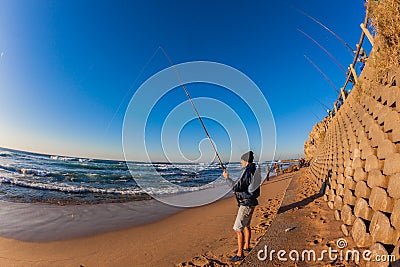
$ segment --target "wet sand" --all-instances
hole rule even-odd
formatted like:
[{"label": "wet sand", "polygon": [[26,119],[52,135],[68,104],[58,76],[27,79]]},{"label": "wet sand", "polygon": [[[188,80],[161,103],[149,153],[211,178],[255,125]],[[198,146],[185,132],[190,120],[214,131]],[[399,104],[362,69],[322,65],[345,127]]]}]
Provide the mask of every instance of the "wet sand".
[{"label": "wet sand", "polygon": [[[187,209],[164,219],[153,223],[91,236],[50,242],[29,242],[0,237],[0,266],[174,266],[178,265],[187,266],[205,265],[211,263],[215,266],[227,264],[230,257],[235,254],[236,242],[235,235],[232,229],[237,210],[236,200],[232,197],[201,207]],[[293,174],[286,174],[274,178],[264,184],[261,189],[260,205],[256,209],[253,219],[252,226],[253,233],[252,240],[252,247],[256,244],[270,224],[276,213]],[[93,227],[100,222],[93,221]]]}]

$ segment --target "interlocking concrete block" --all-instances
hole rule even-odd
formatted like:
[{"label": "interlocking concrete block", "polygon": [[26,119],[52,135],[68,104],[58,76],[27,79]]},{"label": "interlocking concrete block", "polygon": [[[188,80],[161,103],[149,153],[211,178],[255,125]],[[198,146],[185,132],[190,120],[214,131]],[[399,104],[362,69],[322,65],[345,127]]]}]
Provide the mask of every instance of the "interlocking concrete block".
[{"label": "interlocking concrete block", "polygon": [[355,191],[355,195],[359,198],[369,198],[371,191],[371,190],[367,185],[365,181],[358,181],[356,184]]},{"label": "interlocking concrete block", "polygon": [[341,217],[344,224],[349,225],[353,225],[353,223],[356,218],[356,217],[353,212],[352,208],[348,205],[343,205],[341,212]]},{"label": "interlocking concrete block", "polygon": [[388,188],[388,194],[395,199],[400,199],[400,173],[399,173],[392,175],[389,177]]},{"label": "interlocking concrete block", "polygon": [[[400,257],[400,240],[399,240],[396,245],[391,255],[393,255],[397,261],[397,263],[399,263]],[[391,265],[394,267],[399,267],[394,264]]]},{"label": "interlocking concrete block", "polygon": [[385,98],[387,106],[392,106],[395,104],[400,104],[400,88],[396,86],[390,86],[385,88]]},{"label": "interlocking concrete block", "polygon": [[344,195],[343,202],[348,205],[354,206],[356,202],[356,197],[354,196],[352,191],[348,189],[345,189]]},{"label": "interlocking concrete block", "polygon": [[369,227],[369,231],[371,234],[372,239],[376,242],[380,242],[384,244],[391,244],[395,245],[398,239],[398,232],[392,227],[391,227],[389,218],[384,214],[382,212],[376,211],[373,216]]},{"label": "interlocking concrete block", "polygon": [[355,169],[354,176],[354,181],[366,181],[367,179],[367,174],[362,167],[358,167]]},{"label": "interlocking concrete block", "polygon": [[366,161],[364,161],[359,157],[355,158],[354,158],[352,162],[352,167],[353,169],[360,168],[364,168],[365,162]]},{"label": "interlocking concrete block", "polygon": [[373,148],[372,146],[367,146],[366,148],[365,146],[361,152],[361,159],[366,160],[367,157],[371,155],[377,155],[377,148]]},{"label": "interlocking concrete block", "polygon": [[[349,158],[353,159],[355,157],[360,157],[360,155],[361,155],[359,150],[359,146],[354,136],[354,139],[349,139],[349,143],[351,151],[353,151],[353,153],[351,153],[351,157]],[[358,152],[358,154],[354,154],[354,150],[357,150]]]},{"label": "interlocking concrete block", "polygon": [[339,210],[335,210],[334,213],[335,220],[340,221],[341,219],[340,215],[340,211]]},{"label": "interlocking concrete block", "polygon": [[338,161],[338,165],[340,166],[344,166],[344,161],[343,154],[341,154],[340,156],[339,154]]},{"label": "interlocking concrete block", "polygon": [[331,188],[336,190],[337,188],[337,180],[332,179],[330,183]]},{"label": "interlocking concrete block", "polygon": [[364,147],[368,146],[371,146],[371,144],[368,138],[368,136],[364,131],[363,129],[362,135],[358,136],[358,139],[361,151]]},{"label": "interlocking concrete block", "polygon": [[392,109],[390,107],[386,106],[381,106],[379,111],[378,118],[378,123],[381,125],[385,122],[388,116],[388,115]]},{"label": "interlocking concrete block", "polygon": [[337,169],[337,172],[340,173],[344,173],[344,169],[345,170],[343,165],[339,165]]},{"label": "interlocking concrete block", "polygon": [[337,182],[338,184],[342,184],[343,185],[345,181],[345,179],[343,173],[339,173],[337,176]]},{"label": "interlocking concrete block", "polygon": [[365,171],[369,172],[372,170],[379,170],[383,169],[384,163],[383,165],[383,161],[379,160],[377,156],[375,155],[370,155],[366,158],[365,165]]},{"label": "interlocking concrete block", "polygon": [[347,176],[353,176],[354,174],[354,169],[350,167],[346,167],[345,170],[345,171],[344,175]]},{"label": "interlocking concrete block", "polygon": [[395,173],[400,173],[400,154],[398,153],[393,153],[387,157],[384,163],[384,165],[383,174],[388,175],[397,174]]},{"label": "interlocking concrete block", "polygon": [[393,227],[400,231],[400,200],[397,200],[395,203],[392,214],[391,215],[390,220]]},{"label": "interlocking concrete block", "polygon": [[343,198],[344,194],[344,186],[342,184],[338,184],[336,191],[336,193],[338,196],[342,196]]},{"label": "interlocking concrete block", "polygon": [[352,179],[354,178],[347,176],[349,177],[346,177],[344,185],[344,188],[347,189],[355,190],[356,182]]},{"label": "interlocking concrete block", "polygon": [[369,258],[373,260],[369,261],[367,261],[365,266],[368,267],[388,267],[390,263],[388,262],[390,261],[386,261],[374,260],[377,259],[383,259],[380,257],[384,256],[389,255],[389,254],[383,245],[379,243],[376,243],[369,247],[369,249],[371,252],[371,254]]},{"label": "interlocking concrete block", "polygon": [[374,212],[373,211],[369,206],[367,201],[365,199],[361,198],[359,198],[356,203],[355,207],[354,208],[354,215],[357,217],[359,217],[369,221],[371,220]]},{"label": "interlocking concrete block", "polygon": [[372,209],[376,211],[381,211],[390,213],[393,209],[394,204],[394,200],[390,197],[388,196],[386,191],[382,188],[378,187],[373,187],[375,188],[372,188],[369,200],[369,204]]},{"label": "interlocking concrete block", "polygon": [[369,172],[368,175],[367,183],[370,188],[377,187],[387,188],[388,187],[388,183],[389,181],[388,176],[381,174],[383,173],[379,170],[373,170]]},{"label": "interlocking concrete block", "polygon": [[341,229],[343,233],[346,237],[349,236],[349,232],[346,225],[344,224],[342,224],[341,227]]},{"label": "interlocking concrete block", "polygon": [[377,147],[380,141],[387,139],[385,138],[386,136],[384,132],[380,129],[379,125],[375,124],[372,124],[369,130],[369,138],[371,139],[371,143],[372,147]]},{"label": "interlocking concrete block", "polygon": [[363,123],[365,127],[365,133],[369,134],[370,127],[376,122],[367,114],[365,114],[362,118]]},{"label": "interlocking concrete block", "polygon": [[334,205],[333,201],[329,201],[328,203],[328,207],[333,210],[334,209]]},{"label": "interlocking concrete block", "polygon": [[[394,142],[399,142],[400,140],[400,124],[397,117],[396,119],[391,120],[387,122],[388,126],[386,127],[391,128],[391,140]],[[400,109],[400,104],[398,104],[398,108]]]},{"label": "interlocking concrete block", "polygon": [[376,114],[376,119],[379,125],[382,125],[385,119],[388,109],[390,109],[390,108],[385,106],[380,103],[378,103],[376,107],[376,112],[374,110],[374,115]]},{"label": "interlocking concrete block", "polygon": [[333,172],[338,172],[338,167],[336,163],[334,163],[334,165],[332,169]]},{"label": "interlocking concrete block", "polygon": [[[389,111],[386,117],[386,119],[384,123],[384,132],[388,132],[398,128],[398,125],[400,125],[400,115],[398,112],[394,111]],[[400,92],[399,93],[400,95]]]},{"label": "interlocking concrete block", "polygon": [[345,161],[344,162],[344,166],[347,167],[351,167],[352,165],[352,159],[351,161],[350,157],[346,157]]},{"label": "interlocking concrete block", "polygon": [[[360,149],[356,148],[353,150],[353,152],[352,157],[353,155],[352,159],[356,158],[361,156]],[[356,140],[353,141],[356,142]]]},{"label": "interlocking concrete block", "polygon": [[354,221],[354,224],[351,230],[351,235],[353,239],[358,247],[367,247],[372,245],[373,241],[371,236],[368,232],[367,234],[367,229],[365,224],[362,219],[358,218]]},{"label": "interlocking concrete block", "polygon": [[334,201],[336,195],[335,194],[334,190],[330,188],[327,190],[328,200],[329,201]]},{"label": "interlocking concrete block", "polygon": [[389,140],[387,139],[380,141],[377,150],[377,155],[378,159],[385,159],[392,154],[397,152],[396,149],[396,145]]},{"label": "interlocking concrete block", "polygon": [[344,167],[351,166],[351,165],[347,165],[347,160],[349,160],[350,164],[351,164],[351,158],[350,160],[351,154],[349,147],[348,149],[344,151],[343,156],[344,162],[343,166],[344,164]]},{"label": "interlocking concrete block", "polygon": [[339,196],[335,196],[334,201],[334,209],[337,210],[341,210],[343,206],[343,198]]}]

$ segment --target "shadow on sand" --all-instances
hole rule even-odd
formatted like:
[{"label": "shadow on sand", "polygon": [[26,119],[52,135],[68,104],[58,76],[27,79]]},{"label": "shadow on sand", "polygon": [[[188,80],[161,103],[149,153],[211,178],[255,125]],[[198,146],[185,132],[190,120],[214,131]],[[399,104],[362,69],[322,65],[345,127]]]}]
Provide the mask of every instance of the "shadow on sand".
[{"label": "shadow on sand", "polygon": [[332,171],[330,170],[329,170],[324,182],[321,187],[319,192],[313,195],[299,201],[280,207],[279,211],[278,209],[278,214],[280,214],[292,209],[296,208],[300,208],[305,206],[317,199],[321,197],[325,194],[326,188],[330,181],[332,175]]}]

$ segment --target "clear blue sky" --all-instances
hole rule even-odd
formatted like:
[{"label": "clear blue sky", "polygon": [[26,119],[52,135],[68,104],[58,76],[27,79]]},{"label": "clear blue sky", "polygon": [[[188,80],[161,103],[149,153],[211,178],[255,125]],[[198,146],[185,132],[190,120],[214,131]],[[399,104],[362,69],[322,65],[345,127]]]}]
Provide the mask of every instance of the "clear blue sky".
[{"label": "clear blue sky", "polygon": [[[319,42],[346,68],[352,61],[349,51],[325,29],[291,7],[296,6],[319,20],[332,29],[354,48],[361,34],[359,25],[364,19],[365,11],[362,1],[322,1],[318,0],[290,1],[80,1],[27,1],[1,0],[0,7],[0,146],[43,153],[106,158],[122,158],[121,132],[124,114],[130,98],[142,82],[157,72],[169,66],[168,62],[159,51],[154,54],[159,46],[163,46],[175,63],[202,60],[214,61],[229,65],[246,74],[259,86],[269,103],[275,119],[277,134],[277,157],[288,157],[300,155],[309,132],[317,120],[313,112],[321,119],[325,114],[325,108],[314,99],[331,106],[337,95],[327,82],[305,58],[304,53],[319,66],[339,89],[346,77],[343,72],[319,47],[296,29],[301,29]],[[190,142],[185,141],[184,151],[191,151]],[[227,135],[222,130],[220,138]],[[182,102],[185,96],[182,91]]]}]

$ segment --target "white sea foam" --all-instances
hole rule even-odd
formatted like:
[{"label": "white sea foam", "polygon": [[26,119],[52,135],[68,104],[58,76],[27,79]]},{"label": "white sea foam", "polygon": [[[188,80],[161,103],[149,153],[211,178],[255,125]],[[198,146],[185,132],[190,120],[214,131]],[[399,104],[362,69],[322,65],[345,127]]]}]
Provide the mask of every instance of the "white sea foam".
[{"label": "white sea foam", "polygon": [[51,155],[53,156],[50,156],[50,159],[54,160],[65,161],[70,161],[77,160],[77,158],[69,157],[64,157],[55,155]]},{"label": "white sea foam", "polygon": [[111,188],[109,189],[98,188],[87,186],[79,186],[62,183],[54,184],[46,183],[35,181],[29,181],[24,179],[7,177],[0,177],[0,183],[4,183],[11,184],[23,187],[37,189],[47,190],[60,191],[70,193],[94,193],[109,194],[132,195],[138,195],[143,194],[142,190],[138,188],[132,189],[134,188],[118,189]]},{"label": "white sea foam", "polygon": [[43,177],[47,176],[49,173],[49,172],[42,170],[30,169],[26,168],[22,168],[20,171],[21,174],[26,175],[34,175],[38,176]]}]

